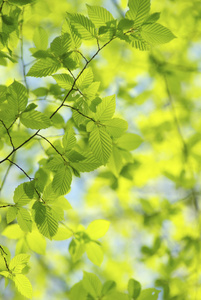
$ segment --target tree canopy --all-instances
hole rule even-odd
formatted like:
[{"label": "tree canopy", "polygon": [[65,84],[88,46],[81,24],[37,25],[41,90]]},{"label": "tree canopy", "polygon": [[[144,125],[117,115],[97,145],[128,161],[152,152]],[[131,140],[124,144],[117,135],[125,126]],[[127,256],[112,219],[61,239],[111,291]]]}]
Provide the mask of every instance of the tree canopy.
[{"label": "tree canopy", "polygon": [[7,299],[132,300],[201,300],[201,260],[200,175],[201,148],[200,111],[201,7],[199,1],[120,0],[103,1],[27,0],[0,0],[0,231],[0,298]]}]

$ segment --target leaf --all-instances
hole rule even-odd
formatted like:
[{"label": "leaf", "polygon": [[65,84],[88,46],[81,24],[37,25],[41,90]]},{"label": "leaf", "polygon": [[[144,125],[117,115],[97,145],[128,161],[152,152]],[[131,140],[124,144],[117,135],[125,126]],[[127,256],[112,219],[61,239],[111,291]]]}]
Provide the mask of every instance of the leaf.
[{"label": "leaf", "polygon": [[70,293],[70,300],[86,300],[87,298],[86,299],[87,295],[87,291],[84,288],[82,282],[79,282],[77,283],[71,288]]},{"label": "leaf", "polygon": [[74,263],[78,261],[84,253],[85,251],[85,245],[81,240],[81,242],[77,240],[73,239],[70,244],[69,247],[69,252],[72,258],[72,260]]},{"label": "leaf", "polygon": [[171,41],[172,39],[176,38],[174,34],[167,28],[157,23],[152,23],[150,24],[146,24],[142,26],[141,34],[142,38],[148,42],[153,45],[157,45],[167,43]]},{"label": "leaf", "polygon": [[107,165],[110,170],[115,176],[116,177],[118,178],[123,166],[123,160],[121,152],[117,147],[113,146],[111,155],[108,161]]},{"label": "leaf", "polygon": [[7,226],[3,231],[1,234],[4,236],[5,236],[10,239],[19,239],[24,236],[24,232],[21,229],[18,224],[14,224]]},{"label": "leaf", "polygon": [[59,227],[57,232],[55,236],[54,234],[53,240],[61,241],[64,240],[68,239],[73,236],[73,232],[67,228],[65,227],[66,228],[62,227]]},{"label": "leaf", "polygon": [[116,104],[115,101],[115,95],[111,95],[113,96],[110,96],[103,98],[101,103],[97,106],[95,117],[96,121],[97,120],[103,121],[111,119],[115,111]]},{"label": "leaf", "polygon": [[55,235],[58,229],[58,223],[57,218],[53,215],[52,210],[51,208],[47,206],[40,202],[35,202],[32,208],[33,216],[34,219],[39,230],[41,234],[50,239]]},{"label": "leaf", "polygon": [[150,48],[150,44],[141,37],[134,35],[131,34],[129,38],[130,38],[130,42],[132,46],[133,47],[142,51],[148,51]]},{"label": "leaf", "polygon": [[37,231],[36,230],[32,230],[32,232],[27,234],[26,236],[26,240],[28,245],[30,249],[38,254],[44,255],[46,251],[46,241],[44,237]]},{"label": "leaf", "polygon": [[67,128],[64,135],[62,140],[63,142],[63,144],[65,151],[69,151],[72,150],[76,143],[76,140],[75,133],[72,127],[68,128]]},{"label": "leaf", "polygon": [[129,0],[128,4],[129,10],[126,14],[125,17],[129,19],[134,20],[134,25],[137,26],[141,25],[148,14],[150,10],[150,0]]},{"label": "leaf", "polygon": [[51,126],[51,120],[44,114],[40,112],[35,110],[30,110],[32,111],[22,113],[20,117],[21,122],[25,127],[33,129],[43,129],[47,128]]},{"label": "leaf", "polygon": [[139,296],[141,292],[141,284],[137,281],[133,279],[130,279],[128,282],[128,289],[129,295],[131,299],[137,299]]},{"label": "leaf", "polygon": [[144,24],[153,23],[155,23],[160,17],[160,12],[155,12],[157,13],[154,13],[150,15],[144,20]]},{"label": "leaf", "polygon": [[109,134],[114,137],[120,137],[128,128],[128,124],[125,120],[118,118],[114,118],[107,121],[104,121],[103,124],[106,125],[106,129]]},{"label": "leaf", "polygon": [[12,260],[10,261],[9,268],[10,270],[14,271],[17,266],[20,265],[26,265],[28,262],[30,258],[30,255],[26,254],[21,254],[14,256]]},{"label": "leaf", "polygon": [[131,151],[132,150],[134,150],[140,146],[143,141],[141,137],[139,135],[131,133],[125,133],[124,135],[119,138],[118,137],[117,144],[116,142],[117,147]]},{"label": "leaf", "polygon": [[86,251],[88,259],[94,264],[98,266],[100,266],[102,264],[103,258],[103,252],[101,246],[94,242],[90,242],[86,244]]},{"label": "leaf", "polygon": [[65,89],[70,90],[72,88],[74,81],[72,77],[70,75],[66,74],[54,74],[56,75],[52,75],[52,76],[56,81],[59,86]]},{"label": "leaf", "polygon": [[91,150],[96,158],[103,164],[105,165],[109,158],[111,153],[112,147],[112,142],[110,137],[106,131],[103,129],[98,127],[90,133],[89,142],[89,143]]},{"label": "leaf", "polygon": [[32,230],[32,220],[30,214],[28,210],[22,207],[21,207],[19,208],[18,209],[17,216],[17,220],[20,227],[23,231],[27,232],[31,232]]},{"label": "leaf", "polygon": [[33,41],[37,49],[44,50],[46,50],[48,45],[48,37],[47,33],[45,29],[41,27],[37,27],[39,28],[36,28],[34,32]]},{"label": "leaf", "polygon": [[107,232],[109,228],[110,224],[110,222],[106,220],[101,219],[99,220],[95,220],[91,222],[88,226],[86,230],[86,232],[90,237],[92,239],[96,240],[104,236]]},{"label": "leaf", "polygon": [[69,167],[65,166],[64,166],[58,170],[55,175],[52,184],[53,190],[59,195],[63,195],[67,194],[67,193],[70,189],[72,178],[72,173]]},{"label": "leaf", "polygon": [[76,82],[76,86],[80,89],[82,90],[83,89],[87,87],[92,84],[93,80],[93,73],[91,68],[89,68],[85,69],[82,73],[82,70],[77,81]]},{"label": "leaf", "polygon": [[18,290],[21,294],[27,298],[32,298],[32,287],[30,282],[27,277],[22,274],[16,274],[13,279],[14,282]]},{"label": "leaf", "polygon": [[65,19],[65,21],[62,27],[62,33],[66,33],[67,31],[68,35],[69,33],[71,38],[72,44],[72,49],[79,48],[81,45],[81,40],[77,31],[72,25],[70,21],[71,20]]},{"label": "leaf", "polygon": [[61,56],[69,51],[71,47],[71,39],[70,34],[66,33],[64,33],[64,34],[58,37],[56,37],[50,45],[50,48],[53,53],[58,56]]},{"label": "leaf", "polygon": [[61,66],[60,62],[55,59],[47,58],[43,59],[39,59],[30,69],[27,74],[27,76],[40,77],[44,77],[50,75],[51,75],[57,71]]},{"label": "leaf", "polygon": [[16,110],[17,108],[18,113],[24,110],[26,107],[28,100],[27,90],[24,85],[16,81],[14,81],[8,88],[8,102],[10,106],[15,106]]},{"label": "leaf", "polygon": [[82,282],[83,286],[87,292],[95,298],[99,297],[101,294],[101,292],[102,284],[100,280],[95,274],[86,272],[84,270],[84,274]]},{"label": "leaf", "polygon": [[8,208],[6,216],[7,222],[7,224],[11,222],[16,218],[17,214],[17,208],[14,206],[12,206]]},{"label": "leaf", "polygon": [[75,168],[77,170],[81,172],[89,172],[94,170],[98,168],[101,164],[99,160],[90,152],[88,153],[83,153],[84,156],[86,156],[86,159],[80,161],[76,163],[77,162],[73,163],[71,161],[71,166]]},{"label": "leaf", "polygon": [[17,205],[18,206],[24,206],[29,203],[32,199],[34,194],[34,190],[33,185],[31,185],[28,183],[22,183],[15,189],[14,194],[13,200]]},{"label": "leaf", "polygon": [[146,299],[153,300],[157,300],[158,298],[158,296],[161,291],[153,288],[148,288],[150,289],[146,289],[142,291],[138,299],[139,300],[148,300]]},{"label": "leaf", "polygon": [[88,40],[93,39],[95,35],[95,26],[90,19],[89,19],[83,15],[79,14],[69,14],[68,12],[68,17],[70,18],[72,26],[76,27],[75,28],[83,39]]},{"label": "leaf", "polygon": [[101,295],[104,296],[108,294],[114,289],[116,288],[116,282],[111,280],[108,280],[110,281],[106,281],[103,285],[102,288]]},{"label": "leaf", "polygon": [[98,6],[91,6],[87,4],[86,4],[88,12],[88,15],[90,19],[95,25],[97,27],[99,27],[107,25],[107,22],[113,21],[114,19],[112,15],[109,11],[102,7]]}]

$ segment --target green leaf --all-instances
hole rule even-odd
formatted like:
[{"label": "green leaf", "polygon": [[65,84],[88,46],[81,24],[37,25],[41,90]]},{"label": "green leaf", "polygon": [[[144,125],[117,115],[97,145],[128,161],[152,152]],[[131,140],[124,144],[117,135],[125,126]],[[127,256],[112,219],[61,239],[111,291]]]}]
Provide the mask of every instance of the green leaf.
[{"label": "green leaf", "polygon": [[119,21],[118,28],[118,29],[123,30],[128,30],[133,27],[134,21],[132,20],[126,19],[122,19]]},{"label": "green leaf", "polygon": [[114,146],[112,150],[112,152],[107,164],[107,165],[110,170],[115,176],[116,177],[118,178],[123,166],[123,160],[121,152],[118,148]]},{"label": "green leaf", "polygon": [[53,213],[51,208],[47,206],[40,202],[35,202],[32,208],[33,216],[33,217],[38,228],[41,234],[50,239],[55,235],[58,229],[58,223],[57,219]]},{"label": "green leaf", "polygon": [[39,28],[36,28],[34,32],[33,41],[37,49],[44,50],[46,50],[48,46],[48,36],[46,30],[41,27],[37,27]]},{"label": "green leaf", "polygon": [[58,37],[56,37],[50,45],[50,48],[53,53],[58,56],[60,56],[66,53],[70,50],[71,46],[71,39],[70,34],[66,33]]},{"label": "green leaf", "polygon": [[75,28],[83,39],[88,40],[93,39],[95,35],[95,26],[92,22],[91,20],[84,16],[80,14],[69,14],[68,12],[68,17],[70,18],[72,26],[76,27]]},{"label": "green leaf", "polygon": [[[111,291],[111,293],[110,293],[104,297],[104,300],[128,300],[128,295],[120,292],[115,291]],[[151,299],[146,299],[149,300]]]},{"label": "green leaf", "polygon": [[141,137],[139,135],[131,133],[125,133],[124,135],[119,138],[118,139],[116,143],[117,147],[131,151],[132,150],[134,150],[140,146],[143,141]]},{"label": "green leaf", "polygon": [[103,164],[105,165],[109,158],[111,153],[112,147],[112,141],[110,137],[106,131],[102,128],[98,128],[98,127],[90,133],[89,142],[89,143],[91,150],[96,158]]},{"label": "green leaf", "polygon": [[91,68],[89,68],[85,69],[82,73],[79,74],[81,74],[76,82],[76,87],[77,87],[82,90],[83,89],[87,87],[92,84],[93,80],[93,73]]},{"label": "green leaf", "polygon": [[153,23],[155,23],[160,17],[160,12],[155,12],[157,13],[154,13],[150,15],[144,20],[144,24]]},{"label": "green leaf", "polygon": [[86,300],[87,298],[87,292],[84,288],[82,282],[79,282],[77,283],[71,288],[70,293],[70,300]]},{"label": "green leaf", "polygon": [[114,289],[116,288],[116,282],[111,280],[108,280],[110,281],[106,281],[103,285],[102,288],[101,295],[104,296],[108,294]]},{"label": "green leaf", "polygon": [[66,33],[70,34],[72,45],[72,49],[76,49],[80,47],[81,45],[81,40],[77,31],[72,25],[69,19],[65,19],[65,21],[62,27],[62,34]]},{"label": "green leaf", "polygon": [[75,168],[77,170],[81,172],[89,172],[94,170],[98,168],[101,164],[101,162],[90,152],[88,153],[83,153],[83,155],[87,158],[83,160],[82,160],[77,163],[71,162],[71,166]]},{"label": "green leaf", "polygon": [[83,286],[87,292],[95,298],[99,297],[101,294],[101,292],[102,284],[100,280],[95,274],[86,272],[84,270],[84,274],[82,282]]},{"label": "green leaf", "polygon": [[68,239],[73,236],[73,232],[69,229],[65,227],[59,227],[57,233],[54,235],[53,240],[61,241],[64,240]]},{"label": "green leaf", "polygon": [[134,25],[137,26],[141,25],[142,24],[144,20],[147,16],[150,10],[150,0],[129,0],[128,4],[129,10],[127,12],[125,17],[129,19],[134,20]]},{"label": "green leaf", "polygon": [[63,166],[62,168],[57,171],[54,177],[53,181],[52,186],[55,192],[59,195],[63,195],[67,194],[67,193],[70,189],[72,178],[72,173],[69,167],[67,166]]},{"label": "green leaf", "polygon": [[8,102],[10,106],[15,106],[16,110],[17,108],[18,113],[24,110],[26,107],[28,100],[27,90],[26,90],[25,86],[20,83],[16,81],[14,81],[8,88]]},{"label": "green leaf", "polygon": [[7,222],[7,224],[11,222],[16,218],[17,214],[17,208],[14,206],[12,206],[8,208],[6,216]]},{"label": "green leaf", "polygon": [[55,59],[47,58],[45,59],[39,59],[30,69],[27,74],[27,76],[40,77],[44,77],[50,75],[51,75],[57,71],[61,66],[60,62]]},{"label": "green leaf", "polygon": [[133,279],[130,279],[128,282],[128,292],[131,299],[137,299],[139,296],[141,292],[141,284],[137,281]]},{"label": "green leaf", "polygon": [[15,285],[20,293],[27,298],[32,298],[32,287],[30,282],[27,277],[22,274],[16,274],[13,279],[13,280],[15,284]]},{"label": "green leaf", "polygon": [[22,183],[15,189],[14,194],[13,200],[17,205],[18,206],[24,206],[29,203],[32,199],[34,195],[34,187],[28,183]]},{"label": "green leaf", "polygon": [[85,251],[85,245],[81,240],[81,242],[77,240],[73,239],[70,244],[69,247],[69,252],[72,258],[72,260],[74,263],[79,260],[84,253]]},{"label": "green leaf", "polygon": [[90,223],[86,230],[86,232],[90,237],[92,239],[96,240],[104,236],[107,232],[109,228],[110,224],[110,222],[106,220],[101,220],[101,219],[99,220],[95,220]]},{"label": "green leaf", "polygon": [[115,95],[111,95],[113,96],[108,96],[102,99],[102,102],[98,105],[96,110],[95,119],[98,120],[103,121],[111,119],[115,111],[116,104],[115,101]]},{"label": "green leaf", "polygon": [[94,264],[98,266],[100,266],[102,264],[103,258],[103,252],[101,246],[94,242],[90,242],[86,244],[86,251],[88,259]]},{"label": "green leaf", "polygon": [[0,85],[0,103],[4,102],[6,100],[7,96],[6,97],[7,91],[7,87],[4,85]]},{"label": "green leaf", "polygon": [[47,128],[51,126],[51,120],[44,114],[38,111],[34,110],[31,111],[22,113],[20,117],[21,122],[25,127],[33,129],[43,129]]},{"label": "green leaf", "polygon": [[32,220],[30,214],[28,210],[22,207],[21,207],[19,208],[18,209],[17,216],[17,220],[20,227],[23,231],[27,232],[31,232],[32,230]]},{"label": "green leaf", "polygon": [[149,24],[146,24],[142,26],[141,35],[144,40],[153,45],[157,45],[167,43],[171,41],[172,39],[176,38],[174,34],[167,28],[157,23],[153,23]]},{"label": "green leaf", "polygon": [[96,26],[97,27],[99,27],[107,25],[107,22],[113,21],[114,19],[111,13],[104,8],[99,6],[91,6],[87,4],[88,15],[90,19]]},{"label": "green leaf", "polygon": [[14,224],[7,226],[3,231],[1,234],[4,236],[5,236],[10,239],[19,239],[24,236],[24,232],[21,229],[18,224]]},{"label": "green leaf", "polygon": [[139,297],[138,300],[148,300],[146,299],[153,300],[157,300],[158,298],[158,296],[161,291],[158,290],[153,288],[148,288],[150,289],[146,289],[141,292]]},{"label": "green leaf", "polygon": [[28,245],[31,250],[39,254],[44,255],[46,251],[46,241],[44,237],[37,231],[36,230],[32,230],[32,232],[27,234],[26,236],[26,240]]},{"label": "green leaf", "polygon": [[27,112],[35,109],[38,105],[34,104],[36,103],[32,103],[28,105],[24,111],[25,112]]},{"label": "green leaf", "polygon": [[130,41],[129,41],[131,44],[131,46],[142,51],[146,51],[150,50],[150,44],[146,41],[140,36],[132,35],[132,33],[129,37]]},{"label": "green leaf", "polygon": [[66,74],[54,74],[56,75],[52,75],[52,76],[56,81],[59,86],[65,89],[70,90],[72,88],[74,81],[72,77],[70,75]]},{"label": "green leaf", "polygon": [[68,128],[67,128],[63,137],[62,142],[63,140],[63,145],[66,152],[72,150],[76,143],[76,140],[75,133],[72,127]]},{"label": "green leaf", "polygon": [[106,125],[106,129],[109,134],[114,137],[120,137],[128,128],[128,124],[125,120],[118,118],[114,118],[107,121],[104,121],[103,124]]},{"label": "green leaf", "polygon": [[9,265],[9,269],[13,271],[15,271],[15,268],[19,265],[26,265],[28,262],[30,258],[30,255],[26,254],[20,254],[15,256],[14,256],[12,260],[10,261]]}]

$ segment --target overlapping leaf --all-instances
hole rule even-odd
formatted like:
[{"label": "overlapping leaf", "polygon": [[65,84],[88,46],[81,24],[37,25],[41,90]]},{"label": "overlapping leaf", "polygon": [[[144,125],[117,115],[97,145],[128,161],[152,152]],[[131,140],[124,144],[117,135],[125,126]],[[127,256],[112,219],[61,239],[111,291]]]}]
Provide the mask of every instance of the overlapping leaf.
[{"label": "overlapping leaf", "polygon": [[153,45],[163,44],[169,42],[173,39],[175,38],[175,36],[169,29],[165,27],[160,24],[156,23],[152,23],[150,24],[146,24],[142,26],[141,35],[144,40]]},{"label": "overlapping leaf", "polygon": [[137,26],[141,25],[142,24],[144,20],[147,16],[150,10],[150,0],[129,0],[128,4],[129,8],[129,11],[127,11],[126,16],[126,18],[133,20],[134,20],[134,25]]},{"label": "overlapping leaf", "polygon": [[40,77],[44,77],[50,75],[51,75],[57,71],[61,66],[60,62],[58,60],[49,58],[45,58],[47,59],[39,59],[30,69],[27,74],[27,76]]},{"label": "overlapping leaf", "polygon": [[28,128],[35,129],[42,129],[47,128],[51,126],[51,120],[44,114],[38,111],[34,110],[31,111],[23,113],[20,118],[22,124]]},{"label": "overlapping leaf", "polygon": [[114,19],[112,15],[109,11],[102,7],[98,6],[91,6],[87,4],[88,15],[90,19],[96,26],[97,27],[105,26],[107,22],[113,21]]}]

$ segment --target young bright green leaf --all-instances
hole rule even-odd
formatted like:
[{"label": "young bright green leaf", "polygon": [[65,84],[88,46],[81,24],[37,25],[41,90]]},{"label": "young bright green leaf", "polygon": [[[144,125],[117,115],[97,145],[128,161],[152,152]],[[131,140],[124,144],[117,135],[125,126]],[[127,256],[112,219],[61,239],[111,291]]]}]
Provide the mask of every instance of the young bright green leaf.
[{"label": "young bright green leaf", "polygon": [[150,10],[150,0],[129,0],[128,4],[129,10],[126,14],[126,18],[133,20],[134,20],[134,23],[135,27],[140,25],[142,24],[144,20],[147,16]]},{"label": "young bright green leaf", "polygon": [[98,168],[101,164],[101,162],[93,155],[94,154],[90,152],[88,153],[83,153],[83,155],[87,158],[77,162],[71,162],[71,166],[75,168],[77,170],[81,172],[89,172],[94,170]]},{"label": "young bright green leaf", "polygon": [[154,13],[150,15],[144,20],[144,24],[153,23],[155,23],[160,17],[160,12],[155,12],[157,13]]},{"label": "young bright green leaf", "polygon": [[95,117],[96,120],[100,120],[103,121],[111,119],[115,111],[116,104],[115,101],[115,95],[111,95],[113,96],[108,96],[102,99],[102,101],[97,107]]},{"label": "young bright green leaf", "polygon": [[30,214],[28,210],[22,207],[19,207],[18,209],[17,216],[17,220],[20,227],[23,231],[27,232],[31,232],[32,230],[32,220]]},{"label": "young bright green leaf", "polygon": [[85,251],[86,250],[85,243],[84,244],[82,240],[80,243],[80,241],[73,239],[70,244],[69,247],[69,252],[71,256],[73,262],[76,262],[81,258]]},{"label": "young bright green leaf", "polygon": [[148,300],[146,299],[153,300],[158,300],[158,296],[161,291],[154,288],[148,288],[150,289],[146,289],[141,292],[139,298],[136,300]]},{"label": "young bright green leaf", "polygon": [[[13,200],[17,205],[18,206],[24,206],[28,204],[32,199],[32,196],[34,191],[31,191],[32,187],[32,186],[29,185],[29,182],[27,186],[25,185],[28,183],[22,183],[15,189],[14,194]],[[28,192],[27,190],[28,188]]]},{"label": "young bright green leaf", "polygon": [[101,246],[94,242],[90,242],[86,244],[86,251],[88,259],[94,264],[98,266],[100,266],[101,265],[103,260],[103,255],[104,257],[103,252]]},{"label": "young bright green leaf", "polygon": [[97,128],[93,130],[90,134],[89,141],[89,143],[91,150],[96,158],[103,164],[105,165],[109,158],[111,153],[112,147],[112,141],[109,135],[104,129],[100,128],[97,127]]},{"label": "young bright green leaf", "polygon": [[71,288],[70,293],[70,300],[86,300],[87,298],[86,299],[87,295],[87,291],[84,288],[82,284],[82,282],[79,282],[77,283]]},{"label": "young bright green leaf", "polygon": [[32,208],[33,216],[33,217],[38,228],[41,234],[50,239],[55,235],[58,229],[58,223],[57,219],[53,214],[51,208],[47,206],[40,202],[35,202]]},{"label": "young bright green leaf", "polygon": [[139,135],[131,133],[125,133],[124,135],[119,138],[118,139],[116,145],[120,148],[124,149],[129,150],[129,151],[134,150],[140,146],[143,141],[141,137]]},{"label": "young bright green leaf", "polygon": [[108,161],[107,165],[110,171],[118,178],[123,166],[123,158],[121,152],[117,147],[113,146],[111,155]]},{"label": "young bright green leaf", "polygon": [[21,122],[25,127],[33,129],[43,129],[47,128],[51,126],[51,120],[44,114],[40,112],[35,110],[30,110],[32,111],[22,113],[20,117]]},{"label": "young bright green leaf", "polygon": [[5,236],[10,239],[19,239],[24,236],[24,232],[21,229],[18,224],[14,224],[7,226],[3,231],[1,234],[4,236]]},{"label": "young bright green leaf", "polygon": [[18,82],[19,81],[14,81],[8,88],[8,102],[10,106],[15,106],[18,112],[23,111],[26,107],[28,100],[27,90],[26,90],[25,86]]},{"label": "young bright green leaf", "polygon": [[11,222],[16,218],[17,214],[17,208],[14,206],[12,206],[8,208],[6,216],[7,222],[7,224]]},{"label": "young bright green leaf", "polygon": [[64,240],[68,239],[73,236],[73,232],[67,228],[65,227],[59,227],[57,233],[53,236],[53,240],[61,241]]},{"label": "young bright green leaf", "polygon": [[92,84],[93,80],[93,73],[91,68],[88,68],[84,70],[81,74],[76,82],[76,86],[80,89],[82,90],[83,89],[87,87]]},{"label": "young bright green leaf", "polygon": [[76,49],[80,47],[81,45],[81,39],[80,39],[78,31],[73,27],[69,19],[65,19],[65,21],[62,27],[62,34],[66,33],[70,34],[71,39],[72,43],[72,49]]},{"label": "young bright green leaf", "polygon": [[105,282],[102,287],[101,295],[104,296],[108,294],[116,288],[116,282],[112,280],[109,280]]},{"label": "young bright green leaf", "polygon": [[57,171],[54,177],[52,185],[54,191],[59,195],[63,195],[67,194],[67,193],[70,189],[72,178],[72,173],[69,167],[65,166],[62,167],[62,168]]},{"label": "young bright green leaf", "polygon": [[72,127],[68,128],[67,128],[64,135],[62,140],[63,142],[63,144],[65,151],[69,151],[72,150],[76,143],[76,140],[75,133]]},{"label": "young bright green leaf", "polygon": [[130,279],[128,282],[128,292],[131,299],[137,299],[139,297],[141,290],[141,284],[137,281],[133,279]]},{"label": "young bright green leaf", "polygon": [[44,237],[38,231],[34,230],[32,230],[32,232],[27,233],[26,237],[26,241],[30,249],[38,254],[44,255],[46,251],[46,241]]},{"label": "young bright green leaf", "polygon": [[70,50],[71,46],[71,39],[70,34],[66,33],[58,37],[56,37],[50,45],[50,48],[53,53],[58,56],[60,56],[66,53]]},{"label": "young bright green leaf", "polygon": [[156,23],[150,23],[152,24],[148,24],[142,25],[141,35],[144,40],[153,45],[157,45],[162,44],[169,42],[173,39],[176,38],[174,34],[167,28],[160,24]]},{"label": "young bright green leaf", "polygon": [[47,59],[39,59],[30,69],[27,74],[27,76],[40,77],[44,77],[50,75],[51,75],[57,71],[61,66],[60,62],[58,60],[49,58],[45,58]]},{"label": "young bright green leaf", "polygon": [[128,124],[125,120],[118,118],[113,118],[109,120],[103,122],[104,125],[106,125],[106,129],[109,134],[114,137],[120,137],[128,128]]},{"label": "young bright green leaf", "polygon": [[52,76],[56,81],[58,85],[65,89],[70,90],[72,88],[74,80],[73,79],[70,75],[66,74],[54,74],[56,75],[52,75]]},{"label": "young bright green leaf", "polygon": [[26,265],[28,262],[30,258],[30,255],[26,254],[21,254],[14,256],[12,260],[10,261],[9,268],[10,270],[14,270],[16,266],[21,265]]},{"label": "young bright green leaf", "polygon": [[129,43],[131,43],[132,47],[133,47],[142,51],[146,51],[150,50],[150,45],[146,40],[142,39],[142,37],[136,35],[132,35],[132,33],[129,37]]},{"label": "young bright green leaf", "polygon": [[36,28],[34,32],[33,41],[37,49],[44,50],[46,50],[48,45],[48,37],[47,33],[45,29],[41,27],[37,27],[39,28]]},{"label": "young bright green leaf", "polygon": [[95,274],[86,272],[84,270],[84,274],[82,282],[84,289],[91,295],[95,298],[100,297],[101,293],[102,284],[100,280]]},{"label": "young bright green leaf", "polygon": [[88,40],[93,39],[95,35],[95,26],[90,19],[89,19],[83,15],[79,14],[69,14],[68,12],[68,17],[70,18],[72,26],[75,27],[75,28],[83,39]]},{"label": "young bright green leaf", "polygon": [[[128,294],[123,293],[116,291],[111,291],[111,293],[110,293],[104,297],[104,300],[128,300]],[[149,300],[148,298],[147,300]]]},{"label": "young bright green leaf", "polygon": [[109,11],[102,7],[98,6],[91,6],[87,4],[88,15],[90,19],[98,28],[102,26],[105,26],[107,22],[113,21],[114,19],[112,15]]},{"label": "young bright green leaf", "polygon": [[92,239],[96,240],[104,236],[107,232],[109,228],[110,224],[110,222],[106,220],[93,220],[88,226],[86,230],[86,232],[90,237]]},{"label": "young bright green leaf", "polygon": [[32,287],[30,282],[27,277],[22,274],[16,274],[13,279],[14,282],[18,290],[21,294],[27,298],[32,298]]}]

